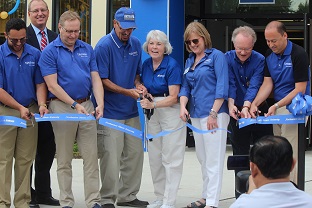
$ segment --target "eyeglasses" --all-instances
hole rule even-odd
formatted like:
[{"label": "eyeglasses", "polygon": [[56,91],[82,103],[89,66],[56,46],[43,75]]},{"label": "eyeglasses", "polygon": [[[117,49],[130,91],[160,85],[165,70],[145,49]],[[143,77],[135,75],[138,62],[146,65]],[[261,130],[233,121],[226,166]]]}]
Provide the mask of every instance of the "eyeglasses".
[{"label": "eyeglasses", "polygon": [[80,30],[68,30],[63,27],[60,27],[68,34],[74,34],[72,33],[77,34],[81,33],[80,32]]},{"label": "eyeglasses", "polygon": [[19,39],[10,38],[8,35],[8,39],[13,43],[11,44],[16,45],[18,42],[19,40],[21,44],[25,44],[27,39],[26,37]]},{"label": "eyeglasses", "polygon": [[188,40],[184,42],[186,43],[184,44],[191,45],[191,42],[196,45],[197,44],[199,43],[199,39],[191,39],[193,40]]},{"label": "eyeglasses", "polygon": [[247,48],[241,48],[235,47],[235,50],[239,52],[245,51],[243,52],[248,52],[252,51],[253,47]]},{"label": "eyeglasses", "polygon": [[39,12],[43,13],[49,10],[47,9],[38,9],[40,10],[36,9],[32,11],[28,11],[33,13],[36,14],[40,13]]}]

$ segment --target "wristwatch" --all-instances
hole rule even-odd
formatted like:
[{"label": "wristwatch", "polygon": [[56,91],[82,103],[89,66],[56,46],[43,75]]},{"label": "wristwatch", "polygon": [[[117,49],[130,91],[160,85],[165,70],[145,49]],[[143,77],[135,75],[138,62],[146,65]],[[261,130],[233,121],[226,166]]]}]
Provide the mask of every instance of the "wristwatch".
[{"label": "wristwatch", "polygon": [[279,107],[278,103],[275,103],[274,105],[277,110]]},{"label": "wristwatch", "polygon": [[71,106],[72,109],[75,109],[75,107],[78,103],[75,101]]}]

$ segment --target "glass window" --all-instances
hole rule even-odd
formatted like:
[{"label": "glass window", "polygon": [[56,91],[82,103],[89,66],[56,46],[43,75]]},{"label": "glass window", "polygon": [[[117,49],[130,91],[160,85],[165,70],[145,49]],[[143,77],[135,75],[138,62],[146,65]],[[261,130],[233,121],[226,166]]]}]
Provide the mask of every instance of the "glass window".
[{"label": "glass window", "polygon": [[199,16],[199,11],[201,11],[201,8],[205,8],[205,14],[288,14],[309,13],[309,0],[275,0],[275,4],[239,4],[239,0],[213,0],[209,1],[193,0],[186,0],[185,2],[186,14],[194,16]]},{"label": "glass window", "polygon": [[209,2],[205,6],[207,12],[211,14],[234,14],[232,13],[241,14],[289,14],[304,13],[308,13],[309,9],[309,0],[295,0],[297,1],[289,0],[275,0],[275,4],[239,4],[239,0],[214,0]]},{"label": "glass window", "polygon": [[[15,11],[16,0],[0,0],[0,43],[1,44],[5,42],[5,39],[4,34],[6,22],[11,18],[20,18],[24,20],[25,20],[26,12],[26,0],[21,0],[16,10]],[[8,16],[5,14],[10,13]]]},{"label": "glass window", "polygon": [[91,41],[91,36],[90,31],[91,31],[90,27],[91,19],[91,9],[90,11],[91,0],[57,0],[59,1],[54,1],[56,4],[55,8],[58,8],[55,10],[59,12],[60,13],[55,15],[56,22],[56,26],[57,25],[59,18],[60,15],[66,11],[70,10],[73,11],[77,12],[80,16],[81,20],[81,29],[80,27],[81,32],[79,38],[81,40],[85,42],[90,43]]},{"label": "glass window", "polygon": [[108,34],[112,29],[113,27],[113,21],[115,12],[121,7],[130,7],[130,0],[111,0],[113,1],[108,1],[108,10],[109,18],[107,20],[107,26],[106,30]]}]

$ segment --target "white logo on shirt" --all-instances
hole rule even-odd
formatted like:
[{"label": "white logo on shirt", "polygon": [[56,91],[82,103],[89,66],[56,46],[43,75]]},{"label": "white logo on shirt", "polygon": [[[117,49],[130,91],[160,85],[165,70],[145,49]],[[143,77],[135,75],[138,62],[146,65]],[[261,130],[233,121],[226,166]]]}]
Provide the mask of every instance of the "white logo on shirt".
[{"label": "white logo on shirt", "polygon": [[158,77],[165,77],[165,75],[163,75],[159,74],[159,75],[156,76]]},{"label": "white logo on shirt", "polygon": [[292,67],[292,62],[289,63],[285,62],[284,65],[286,67]]},{"label": "white logo on shirt", "polygon": [[78,56],[84,58],[88,57],[88,54],[86,53],[77,53]]},{"label": "white logo on shirt", "polygon": [[31,66],[35,66],[35,62],[31,61],[25,61],[25,64]]},{"label": "white logo on shirt", "polygon": [[210,63],[212,62],[212,59],[208,58],[210,59],[208,59],[203,62]]},{"label": "white logo on shirt", "polygon": [[138,56],[138,52],[136,51],[134,52],[129,52],[129,55],[132,56]]}]

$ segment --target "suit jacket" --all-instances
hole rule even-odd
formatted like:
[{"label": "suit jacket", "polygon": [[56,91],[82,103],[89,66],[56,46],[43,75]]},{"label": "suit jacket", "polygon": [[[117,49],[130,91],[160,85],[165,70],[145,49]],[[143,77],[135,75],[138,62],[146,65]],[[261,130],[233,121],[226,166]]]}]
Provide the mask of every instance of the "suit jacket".
[{"label": "suit jacket", "polygon": [[[39,45],[37,37],[33,28],[30,23],[30,25],[27,28],[27,40],[26,42],[36,48],[40,50],[40,45]],[[58,36],[58,34],[48,29],[47,30],[49,43],[56,39]]]}]

